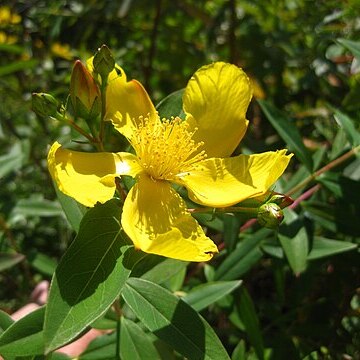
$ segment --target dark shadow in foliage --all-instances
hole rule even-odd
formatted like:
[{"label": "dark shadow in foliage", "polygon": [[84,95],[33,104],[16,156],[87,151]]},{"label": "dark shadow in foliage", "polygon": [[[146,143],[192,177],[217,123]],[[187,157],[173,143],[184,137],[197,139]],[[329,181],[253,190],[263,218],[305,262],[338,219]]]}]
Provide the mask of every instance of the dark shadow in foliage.
[{"label": "dark shadow in foliage", "polygon": [[360,236],[359,218],[360,210],[360,182],[351,179],[347,177],[339,176],[339,184],[341,188],[343,196],[339,199],[337,199],[335,209],[335,214],[336,222],[338,230],[346,234],[353,236]]},{"label": "dark shadow in foliage", "polygon": [[[156,336],[172,345],[175,350],[181,350],[181,354],[191,360],[200,360],[205,359],[206,348],[205,337],[205,329],[204,324],[199,314],[192,309],[188,304],[180,300],[177,305],[171,320],[171,325],[165,327],[153,332]],[[192,338],[196,340],[191,344],[188,339]]]}]

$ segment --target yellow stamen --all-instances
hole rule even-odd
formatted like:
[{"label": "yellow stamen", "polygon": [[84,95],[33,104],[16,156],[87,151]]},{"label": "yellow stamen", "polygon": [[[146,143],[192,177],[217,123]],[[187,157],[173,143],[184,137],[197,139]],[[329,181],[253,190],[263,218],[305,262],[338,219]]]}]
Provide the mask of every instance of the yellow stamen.
[{"label": "yellow stamen", "polygon": [[172,180],[178,174],[188,171],[194,163],[206,158],[205,151],[197,151],[203,144],[202,142],[196,143],[192,138],[194,132],[188,131],[188,123],[183,121],[179,117],[161,120],[140,117],[137,127],[130,141],[135,150],[140,162],[147,173],[154,179]]}]

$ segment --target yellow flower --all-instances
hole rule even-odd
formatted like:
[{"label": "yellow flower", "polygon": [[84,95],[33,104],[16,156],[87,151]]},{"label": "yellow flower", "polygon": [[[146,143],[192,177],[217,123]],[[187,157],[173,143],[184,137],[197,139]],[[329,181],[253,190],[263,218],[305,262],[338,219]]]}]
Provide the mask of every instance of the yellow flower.
[{"label": "yellow flower", "polygon": [[56,42],[51,45],[51,50],[52,54],[58,57],[62,58],[66,60],[71,60],[75,57],[74,56],[69,45],[67,44],[63,44]]},{"label": "yellow flower", "polygon": [[16,24],[20,23],[21,19],[21,16],[16,13],[12,12],[10,8],[7,6],[1,6],[0,9],[0,24],[3,25],[12,24]]},{"label": "yellow flower", "polygon": [[125,200],[121,222],[124,230],[137,248],[146,252],[189,261],[208,261],[217,251],[217,247],[205,234],[200,226],[187,210],[185,203],[170,183],[180,184],[186,188],[191,199],[200,204],[213,207],[224,207],[233,205],[245,199],[258,196],[265,193],[281,175],[287,166],[291,156],[284,150],[253,155],[230,156],[242,138],[247,128],[246,111],[252,96],[249,80],[242,70],[233,65],[218,62],[199,69],[190,80],[183,96],[183,108],[186,115],[185,122],[178,118],[161,121],[147,93],[140,83],[135,80],[127,81],[124,71],[118,66],[109,76],[106,98],[107,102],[106,116],[120,133],[125,135],[135,150],[136,155],[124,152],[114,153],[85,153],[63,149],[58,142],[51,147],[48,157],[49,169],[60,190],[86,206],[93,206],[98,202],[104,203],[113,197],[115,190],[115,178],[122,175],[131,175],[137,180]]}]

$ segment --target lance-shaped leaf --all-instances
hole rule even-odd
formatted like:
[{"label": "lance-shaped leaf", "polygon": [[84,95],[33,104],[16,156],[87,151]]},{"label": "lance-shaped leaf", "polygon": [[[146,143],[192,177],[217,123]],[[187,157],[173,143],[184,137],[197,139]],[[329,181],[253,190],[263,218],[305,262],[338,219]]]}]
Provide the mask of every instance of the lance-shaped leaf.
[{"label": "lance-shaped leaf", "polygon": [[183,301],[184,301],[193,307],[196,311],[200,311],[219,300],[223,297],[230,293],[237,288],[242,284],[242,280],[236,280],[234,281],[221,281],[202,284],[192,289],[187,295],[183,297]]},{"label": "lance-shaped leaf", "polygon": [[229,359],[229,356],[215,333],[207,322],[193,309],[183,301],[164,288],[151,282],[141,279],[133,278],[129,278],[124,287],[122,293],[123,298],[143,324],[158,337],[167,343],[184,356],[190,359],[218,360],[220,359],[224,360]]},{"label": "lance-shaped leaf", "polygon": [[260,106],[264,112],[267,118],[275,129],[281,137],[288,145],[290,150],[294,152],[297,158],[306,166],[309,171],[313,171],[313,161],[310,152],[306,148],[302,140],[300,133],[295,124],[290,121],[287,117],[270,103],[264,100],[257,100]]},{"label": "lance-shaped leaf", "polygon": [[129,275],[134,263],[143,255],[139,252],[135,252],[123,233],[119,223],[122,209],[117,200],[111,200],[104,204],[96,206],[88,211],[81,222],[79,233],[61,260],[52,280],[46,314],[44,328],[45,350],[49,352],[65,344],[73,339],[95,320],[103,314],[119,295],[122,287]]},{"label": "lance-shaped leaf", "polygon": [[42,329],[44,318],[44,308],[39,308],[17,321],[7,328],[0,338],[0,354],[6,357],[9,356],[21,356],[43,354],[44,345]]},{"label": "lance-shaped leaf", "polygon": [[155,347],[148,334],[146,334],[140,326],[128,319],[122,317],[121,321],[120,340],[120,353],[122,359],[145,360],[160,360],[160,357]]}]

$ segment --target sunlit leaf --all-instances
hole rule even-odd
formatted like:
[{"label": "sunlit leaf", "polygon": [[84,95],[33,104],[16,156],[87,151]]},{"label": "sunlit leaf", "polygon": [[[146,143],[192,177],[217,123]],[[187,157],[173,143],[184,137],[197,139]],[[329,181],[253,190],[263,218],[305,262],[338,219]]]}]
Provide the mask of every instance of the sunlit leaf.
[{"label": "sunlit leaf", "polygon": [[88,211],[82,220],[78,234],[61,260],[52,280],[46,312],[46,317],[44,325],[44,337],[46,345],[46,351],[48,352],[70,341],[105,312],[118,296],[124,283],[129,275],[134,264],[142,254],[134,250],[123,233],[119,223],[122,209],[117,200],[111,200],[104,204],[96,206]]},{"label": "sunlit leaf", "polygon": [[0,337],[0,353],[4,356],[21,356],[43,354],[44,348],[44,342],[42,328],[43,330],[43,325],[45,309],[43,308],[39,308],[14,323],[3,332]]},{"label": "sunlit leaf", "polygon": [[145,360],[159,360],[161,359],[154,345],[148,335],[141,328],[141,327],[132,321],[122,317],[121,321],[120,340],[120,354],[122,359]]},{"label": "sunlit leaf", "polygon": [[92,341],[91,342],[83,353],[79,356],[78,360],[109,360],[115,359],[116,353],[116,348],[117,336],[116,332],[100,336],[99,336]]},{"label": "sunlit leaf", "polygon": [[308,260],[313,260],[334,255],[345,252],[350,251],[357,249],[358,245],[354,243],[325,238],[323,237],[315,236],[313,242],[311,250],[307,257]]},{"label": "sunlit leaf", "polygon": [[355,147],[356,146],[360,144],[360,132],[356,129],[352,120],[346,115],[337,109],[334,116],[339,125],[343,128],[351,145]]},{"label": "sunlit leaf", "polygon": [[305,227],[301,227],[299,231],[291,236],[287,236],[283,234],[279,233],[278,237],[283,249],[286,256],[292,269],[295,274],[299,274],[305,270],[307,266],[308,244],[308,239]]},{"label": "sunlit leaf", "polygon": [[74,230],[78,233],[80,225],[82,219],[87,210],[86,207],[79,203],[74,199],[66,195],[59,190],[55,182],[53,182],[57,196],[61,206],[64,212],[66,217]]},{"label": "sunlit leaf", "polygon": [[14,321],[10,316],[10,315],[1,310],[0,311],[0,334],[2,334]]},{"label": "sunlit leaf", "polygon": [[196,311],[200,311],[204,309],[208,306],[214,303],[218,300],[230,293],[236,289],[242,284],[242,280],[236,281],[221,281],[210,283],[202,284],[194,288],[182,298],[185,302],[192,306]]},{"label": "sunlit leaf", "polygon": [[208,323],[193,309],[183,301],[175,296],[167,290],[155,284],[145,280],[133,278],[129,278],[126,283],[122,293],[123,298],[143,324],[158,337],[169,344],[182,355],[191,359],[211,359],[216,360],[229,358],[222,344]]}]

